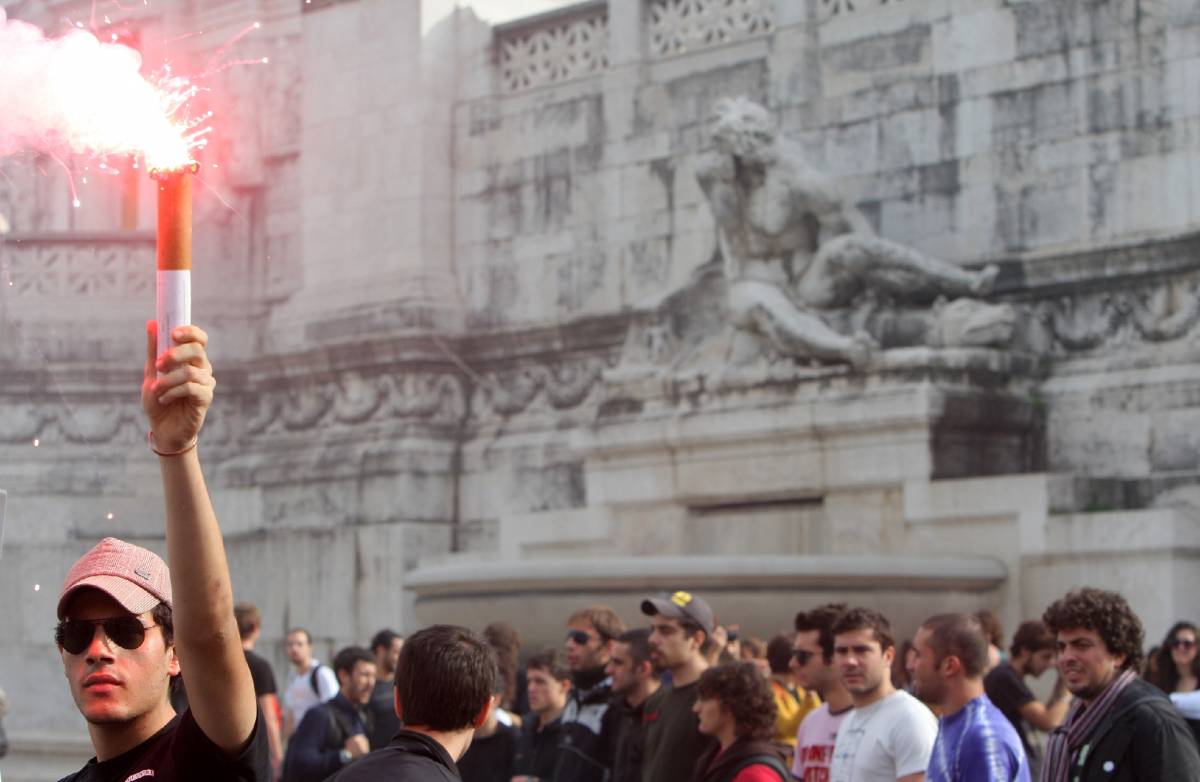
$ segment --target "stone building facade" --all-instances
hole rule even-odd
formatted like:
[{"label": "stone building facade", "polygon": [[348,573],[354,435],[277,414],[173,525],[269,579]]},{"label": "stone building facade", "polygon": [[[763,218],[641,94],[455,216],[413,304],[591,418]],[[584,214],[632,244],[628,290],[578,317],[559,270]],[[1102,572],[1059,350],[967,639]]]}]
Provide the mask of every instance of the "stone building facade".
[{"label": "stone building facade", "polygon": [[[477,625],[509,617],[533,640],[556,641],[567,608],[600,598],[636,620],[636,595],[686,585],[761,634],[784,626],[797,607],[836,596],[881,606],[907,631],[937,602],[939,608],[995,608],[1010,628],[1071,586],[1088,583],[1124,590],[1154,637],[1192,609],[1200,538],[1196,324],[1200,314],[1200,9],[1186,0],[599,0],[491,29],[463,11],[414,0],[215,1],[130,7],[110,20],[148,53],[194,64],[255,19],[264,25],[231,53],[272,62],[218,73],[206,98],[219,113],[197,201],[195,319],[210,330],[221,388],[203,447],[239,593],[263,609],[265,650],[284,671],[280,643],[286,626],[310,626],[324,652],[388,624],[407,631],[436,618]],[[0,604],[0,681],[17,705],[10,728],[52,753],[81,733],[49,641],[57,583],[73,558],[106,533],[162,546],[155,473],[135,401],[143,320],[153,308],[153,199],[140,179],[91,182],[73,210],[62,173],[44,160],[6,161],[0,203],[11,229],[0,237],[0,484],[9,498]],[[968,270],[999,268],[989,301],[1012,308],[1018,333],[1002,348],[883,344],[863,368],[771,354],[733,367],[720,234],[697,176],[718,102],[742,97],[767,109],[779,134],[840,189],[879,237]],[[46,26],[87,13],[87,2],[6,2],[10,14]],[[892,317],[889,301],[856,309],[868,326]]]}]

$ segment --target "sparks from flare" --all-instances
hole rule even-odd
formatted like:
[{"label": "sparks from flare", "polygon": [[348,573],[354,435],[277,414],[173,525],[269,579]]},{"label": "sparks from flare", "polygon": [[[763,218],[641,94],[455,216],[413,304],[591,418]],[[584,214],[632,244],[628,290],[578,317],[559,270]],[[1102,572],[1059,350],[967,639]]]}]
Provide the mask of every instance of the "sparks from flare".
[{"label": "sparks from flare", "polygon": [[[8,87],[0,83],[0,104],[6,107],[0,119],[0,157],[26,150],[45,153],[67,172],[73,207],[82,205],[75,179],[81,156],[104,174],[120,174],[117,161],[126,156],[134,167],[155,170],[183,169],[192,165],[209,140],[213,111],[192,115],[187,105],[203,88],[166,66],[154,74],[142,75],[140,53],[122,43],[115,32],[95,30],[96,9],[93,2],[92,31],[77,21],[61,37],[49,38],[35,26],[8,18],[0,6],[0,48],[5,54]],[[267,63],[266,57],[221,62],[236,43],[263,25],[255,21],[221,45],[198,79],[235,65]],[[84,163],[82,180],[85,185],[90,164]]]}]

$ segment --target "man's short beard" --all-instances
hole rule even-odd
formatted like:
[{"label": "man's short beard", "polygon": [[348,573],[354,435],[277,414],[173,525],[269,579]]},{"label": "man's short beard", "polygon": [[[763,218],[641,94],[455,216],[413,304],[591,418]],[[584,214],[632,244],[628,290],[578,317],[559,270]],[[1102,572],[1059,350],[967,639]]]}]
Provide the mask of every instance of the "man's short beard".
[{"label": "man's short beard", "polygon": [[141,715],[118,717],[92,718],[85,716],[85,720],[91,725],[102,726],[117,726],[132,723]]}]

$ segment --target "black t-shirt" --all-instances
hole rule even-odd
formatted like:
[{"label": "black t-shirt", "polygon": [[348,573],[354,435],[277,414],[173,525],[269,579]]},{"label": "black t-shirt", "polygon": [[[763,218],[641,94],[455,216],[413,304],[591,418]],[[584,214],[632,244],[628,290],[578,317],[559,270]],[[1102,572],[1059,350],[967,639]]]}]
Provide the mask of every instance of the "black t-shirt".
[{"label": "black t-shirt", "polygon": [[1017,732],[1028,754],[1032,750],[1020,711],[1022,707],[1035,700],[1035,697],[1018,672],[1009,663],[1005,662],[992,669],[985,677],[984,682],[985,692],[989,700],[1005,715]]},{"label": "black t-shirt", "polygon": [[134,779],[144,779],[148,782],[211,782],[216,779],[225,782],[271,782],[271,769],[264,723],[260,709],[251,741],[245,750],[235,757],[228,757],[203,733],[189,710],[173,719],[158,732],[144,742],[119,756],[100,763],[94,758],[78,772],[64,778],[59,782],[128,782]]},{"label": "black t-shirt", "polygon": [[513,775],[514,764],[518,732],[515,728],[499,724],[492,735],[485,737],[475,736],[467,751],[457,762],[459,772],[464,782],[508,782]]},{"label": "black t-shirt", "polygon": [[264,658],[249,650],[245,650],[245,657],[252,676],[256,697],[277,693],[276,681],[269,662]]},{"label": "black t-shirt", "polygon": [[642,782],[674,782],[691,778],[698,758],[715,742],[698,731],[698,719],[692,710],[698,693],[697,681],[681,687],[663,686],[643,704],[644,750],[642,765]]}]

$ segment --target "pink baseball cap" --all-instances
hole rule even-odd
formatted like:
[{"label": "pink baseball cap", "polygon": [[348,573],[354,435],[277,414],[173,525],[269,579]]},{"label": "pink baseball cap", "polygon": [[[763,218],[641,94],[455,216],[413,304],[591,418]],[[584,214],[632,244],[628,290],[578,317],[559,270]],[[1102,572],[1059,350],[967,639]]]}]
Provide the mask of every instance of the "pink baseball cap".
[{"label": "pink baseball cap", "polygon": [[128,612],[135,615],[149,611],[160,603],[173,604],[168,566],[156,553],[113,537],[106,537],[74,563],[63,584],[57,608],[57,617],[62,620],[67,603],[76,590],[87,587],[98,589],[113,598]]}]

